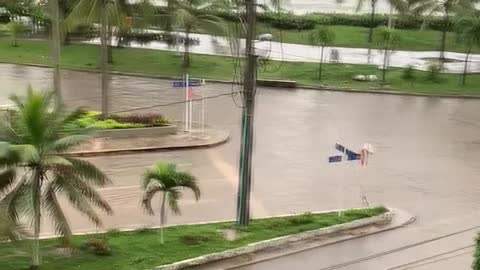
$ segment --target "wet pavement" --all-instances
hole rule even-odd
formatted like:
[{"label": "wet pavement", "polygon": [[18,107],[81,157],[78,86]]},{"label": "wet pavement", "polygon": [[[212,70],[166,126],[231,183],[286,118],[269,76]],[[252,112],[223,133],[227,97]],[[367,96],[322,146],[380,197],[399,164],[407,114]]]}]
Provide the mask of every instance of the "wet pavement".
[{"label": "wet pavement", "polygon": [[[315,46],[303,45],[299,44],[281,43],[273,41],[257,41],[256,46],[257,55],[264,58],[278,61],[297,62],[318,63],[321,57],[320,47]],[[379,68],[383,67],[384,54],[383,50],[360,48],[332,47],[325,47],[323,62],[328,63],[363,64],[377,65]],[[240,40],[241,48],[234,47],[226,38],[202,34],[190,34],[191,38],[199,40],[199,44],[189,46],[192,53],[212,55],[237,56],[244,51],[244,40]],[[394,51],[389,53],[389,67],[395,67],[404,68],[410,66],[418,70],[428,70],[433,63],[432,59],[439,59],[440,51]],[[444,63],[442,72],[449,73],[463,73],[465,62],[465,53],[445,52],[445,57],[448,61]],[[174,51],[180,53],[184,51],[183,45],[175,46],[162,41],[154,41],[146,43],[130,42],[127,47],[170,51]],[[472,54],[469,58],[469,63],[466,70],[471,73],[480,72],[480,54]],[[91,44],[100,44],[99,38],[84,42]],[[161,32],[152,30],[151,32]],[[182,37],[184,33],[179,33]]]},{"label": "wet pavement", "polygon": [[[480,138],[480,100],[346,93],[304,90],[288,90],[259,88],[256,112],[252,206],[253,216],[261,216],[362,206],[361,194],[365,195],[371,204],[384,204],[403,209],[417,216],[418,220],[407,228],[310,251],[243,269],[328,269],[383,270],[403,264],[470,245],[480,224]],[[140,227],[158,224],[158,216],[147,216],[140,208],[141,191],[139,187],[142,172],[156,161],[165,160],[177,163],[180,168],[190,171],[198,177],[203,194],[198,204],[189,193],[181,202],[182,216],[169,216],[169,223],[184,223],[234,218],[235,210],[240,121],[240,110],[229,96],[208,100],[205,121],[231,131],[231,138],[228,143],[212,149],[179,151],[96,157],[88,158],[111,176],[115,185],[98,190],[114,208],[115,216],[103,217],[106,228]],[[156,79],[112,76],[110,110],[115,111],[169,103],[183,100],[183,91],[172,88],[170,82]],[[79,105],[94,109],[100,109],[100,80],[97,74],[64,71],[63,76],[64,95],[69,109]],[[28,83],[37,89],[49,88],[51,75],[48,69],[11,65],[0,65],[0,79],[2,83],[0,103],[11,93],[23,93]],[[365,169],[354,163],[326,164],[327,156],[335,154],[334,145],[337,141],[357,150],[365,142],[371,143],[376,151]],[[468,269],[472,257],[467,253],[457,257],[416,268],[441,270]],[[77,232],[95,230],[95,227],[67,204],[63,204],[73,228]],[[221,84],[207,84],[202,89],[205,95],[214,95],[236,91],[236,86]],[[162,113],[171,119],[182,119],[182,104],[145,110]],[[395,249],[472,227],[476,228],[435,241],[379,256],[382,252]],[[354,264],[346,263],[367,257],[371,258]],[[46,224],[44,234],[50,234],[50,228]],[[200,117],[197,103],[194,115]]]}]

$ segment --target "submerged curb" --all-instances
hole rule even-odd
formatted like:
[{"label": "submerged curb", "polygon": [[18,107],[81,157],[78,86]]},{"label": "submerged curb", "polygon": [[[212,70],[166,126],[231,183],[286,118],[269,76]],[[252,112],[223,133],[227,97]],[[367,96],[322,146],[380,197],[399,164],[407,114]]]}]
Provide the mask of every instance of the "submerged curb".
[{"label": "submerged curb", "polygon": [[[428,97],[446,98],[465,99],[480,99],[480,96],[466,95],[440,94],[430,94],[411,92],[405,92],[390,90],[364,90],[352,88],[329,87],[315,86],[299,84],[297,89],[317,90],[337,92],[354,93],[382,94],[391,95],[409,96]],[[171,76],[166,76],[149,74],[141,73],[123,72],[117,71],[111,71],[110,74],[113,75],[137,77],[159,79],[172,80],[179,79],[179,77]],[[28,66],[44,68],[51,68],[50,66],[41,64],[27,63],[18,63],[6,61],[0,61],[0,63],[7,64],[11,64]],[[76,68],[63,67],[62,69],[66,70],[82,72],[93,73],[101,73],[97,70],[88,69]],[[205,79],[206,82],[221,83],[226,84],[230,84],[235,83],[229,80],[211,79]],[[287,89],[290,90],[295,90],[293,89]]]},{"label": "submerged curb", "polygon": [[330,235],[341,231],[353,229],[370,225],[379,225],[389,223],[392,219],[394,213],[392,209],[388,209],[386,213],[372,217],[353,221],[346,223],[324,228],[291,235],[281,237],[254,243],[248,245],[243,247],[233,249],[201,256],[194,258],[156,267],[154,270],[176,270],[211,263],[217,261],[231,258],[252,253],[270,248],[282,246],[287,244],[304,240],[320,236]]},{"label": "submerged curb", "polygon": [[182,145],[173,145],[141,147],[134,147],[126,148],[112,149],[93,151],[78,151],[66,153],[63,155],[70,156],[77,156],[84,157],[106,155],[110,155],[131,153],[142,152],[168,151],[179,150],[195,149],[202,148],[209,148],[217,146],[225,143],[229,140],[230,136],[229,132],[225,132],[221,137],[213,141],[207,142],[186,143]]}]

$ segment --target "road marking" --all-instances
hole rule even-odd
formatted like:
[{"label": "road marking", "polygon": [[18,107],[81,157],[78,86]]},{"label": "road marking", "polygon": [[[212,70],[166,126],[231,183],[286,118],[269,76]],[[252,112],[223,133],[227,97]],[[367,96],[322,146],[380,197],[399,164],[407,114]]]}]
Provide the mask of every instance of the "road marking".
[{"label": "road marking", "polygon": [[117,186],[102,188],[97,189],[98,191],[115,190],[128,189],[141,188],[141,186],[140,185],[137,185],[133,186]]},{"label": "road marking", "polygon": [[[236,168],[230,164],[226,162],[218,155],[216,151],[207,150],[206,153],[210,158],[214,167],[221,173],[234,188],[237,188],[237,184],[236,180],[238,179],[238,172]],[[260,216],[264,216],[268,215],[268,213],[264,206],[257,200],[253,194],[251,194],[251,209],[254,209],[256,214]]]}]

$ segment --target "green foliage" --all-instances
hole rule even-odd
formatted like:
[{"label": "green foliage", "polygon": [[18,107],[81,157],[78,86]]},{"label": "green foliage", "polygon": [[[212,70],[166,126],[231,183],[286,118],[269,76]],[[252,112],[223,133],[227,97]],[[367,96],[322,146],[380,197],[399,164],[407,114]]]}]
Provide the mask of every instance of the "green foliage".
[{"label": "green foliage", "polygon": [[473,254],[474,258],[472,265],[472,270],[480,270],[480,234],[477,234],[477,237],[475,241],[476,243],[476,247],[474,255]]},{"label": "green foliage", "polygon": [[410,82],[412,85],[417,78],[414,67],[411,65],[409,65],[403,70],[402,75],[402,79],[403,79]]},{"label": "green foliage", "polygon": [[20,22],[15,21],[11,21],[11,22],[7,24],[7,28],[11,37],[12,41],[12,46],[17,47],[18,45],[18,41],[17,43],[18,37],[19,35],[27,30],[27,26]]},{"label": "green foliage", "polygon": [[93,111],[86,111],[82,113],[80,118],[76,120],[75,124],[80,128],[107,129],[117,129],[140,128],[153,127],[164,126],[170,123],[159,114],[150,114],[118,115],[109,115],[109,119],[100,120],[101,113]]},{"label": "green foliage", "polygon": [[327,46],[331,45],[334,41],[336,36],[335,37],[335,32],[333,31],[328,27],[320,27],[315,29],[315,30],[311,32],[309,38],[311,45],[320,46]]},{"label": "green foliage", "polygon": [[374,38],[377,45],[384,50],[392,50],[396,48],[400,43],[401,39],[400,37],[394,29],[386,28],[388,27],[381,27],[377,29],[376,29]]},{"label": "green foliage", "polygon": [[88,239],[82,244],[81,249],[91,254],[93,254],[99,256],[111,256],[112,254],[110,247],[108,245],[107,241],[103,239],[91,238],[89,239]]},{"label": "green foliage", "polygon": [[427,73],[426,80],[433,82],[439,82],[440,80],[440,74],[443,68],[441,64],[439,63],[431,63],[428,67],[428,71]]},{"label": "green foliage", "polygon": [[[284,221],[290,217],[280,217],[264,219],[252,219],[250,226],[245,228],[239,239],[235,241],[228,241],[223,238],[222,231],[227,228],[236,228],[233,223],[222,223],[195,225],[172,226],[165,228],[165,232],[168,236],[163,246],[158,242],[159,229],[155,229],[130,232],[122,232],[117,235],[108,237],[108,244],[112,250],[112,256],[93,256],[89,253],[83,252],[74,252],[70,257],[60,257],[49,252],[55,240],[42,240],[42,252],[44,256],[44,264],[42,269],[55,269],[130,270],[139,270],[152,269],[158,266],[195,257],[245,246],[249,244],[297,233],[323,228],[362,218],[366,218],[385,213],[385,208],[373,208],[362,210],[349,210],[339,217],[337,213],[313,214],[314,222],[296,225]],[[18,252],[18,247],[10,243],[0,244],[0,270],[13,270],[26,269],[28,265],[28,260],[23,253]],[[102,239],[103,235],[73,237],[72,242],[77,246],[83,244],[87,239],[92,238]],[[275,223],[285,225],[274,228],[270,225]]]}]

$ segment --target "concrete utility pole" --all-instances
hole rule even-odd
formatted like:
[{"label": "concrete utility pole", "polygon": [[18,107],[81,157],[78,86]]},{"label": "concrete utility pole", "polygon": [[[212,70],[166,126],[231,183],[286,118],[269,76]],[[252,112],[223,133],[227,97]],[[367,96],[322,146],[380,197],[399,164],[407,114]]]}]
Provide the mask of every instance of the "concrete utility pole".
[{"label": "concrete utility pole", "polygon": [[255,93],[256,87],[256,64],[257,58],[255,54],[255,49],[254,44],[256,29],[256,0],[245,0],[246,10],[247,36],[246,34],[246,66],[244,74],[243,91],[242,131],[241,136],[240,162],[239,167],[239,180],[237,204],[237,224],[244,226],[248,225],[250,218],[250,203],[252,163],[253,136],[254,120]]},{"label": "concrete utility pole", "polygon": [[52,56],[53,78],[53,88],[55,95],[57,105],[61,105],[63,102],[62,98],[61,85],[60,60],[61,41],[60,30],[60,22],[59,7],[58,0],[51,0],[49,1],[51,12],[51,20],[52,42],[51,46],[52,52]]}]

